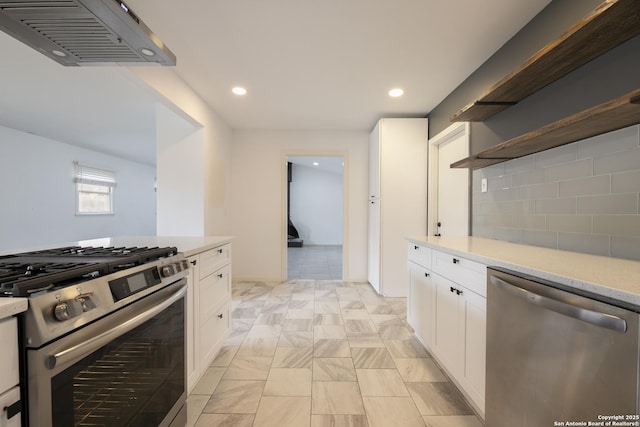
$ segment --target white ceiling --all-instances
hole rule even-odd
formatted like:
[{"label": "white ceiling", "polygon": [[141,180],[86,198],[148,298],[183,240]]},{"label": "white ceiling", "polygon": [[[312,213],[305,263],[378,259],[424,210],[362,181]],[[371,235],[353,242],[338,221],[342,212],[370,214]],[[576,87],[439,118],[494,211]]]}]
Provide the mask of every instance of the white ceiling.
[{"label": "white ceiling", "polygon": [[[128,0],[129,5],[178,57],[177,72],[235,129],[370,130],[380,117],[405,116],[423,117],[545,6],[551,0],[321,0],[185,0],[178,2],[167,0]],[[151,91],[144,89],[126,70],[116,67],[63,67],[0,32],[0,51],[4,52],[0,66],[0,124],[77,145],[151,164],[155,163],[155,100]],[[396,99],[387,96],[388,89],[402,86],[406,95]],[[236,85],[246,86],[248,93],[244,98],[232,95],[231,88]]]},{"label": "white ceiling", "polygon": [[[177,71],[222,117],[233,129],[291,129],[370,130],[382,116],[424,116],[541,10],[550,0],[201,0],[128,0],[128,4],[178,57]],[[393,87],[402,87],[406,94],[400,99],[391,99],[387,93]],[[234,85],[246,86],[248,94],[240,99],[230,92]]]}]

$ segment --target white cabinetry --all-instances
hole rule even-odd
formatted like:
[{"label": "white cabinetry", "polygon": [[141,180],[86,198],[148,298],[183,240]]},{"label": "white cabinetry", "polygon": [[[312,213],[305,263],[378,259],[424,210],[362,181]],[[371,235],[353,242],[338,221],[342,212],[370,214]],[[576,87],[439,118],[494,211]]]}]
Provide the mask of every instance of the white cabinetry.
[{"label": "white cabinetry", "polygon": [[417,337],[427,348],[431,348],[434,338],[434,327],[435,323],[434,316],[435,312],[434,310],[435,294],[430,267],[431,261],[431,250],[417,245],[409,244],[409,261],[408,265],[409,275],[409,291],[407,309],[407,321],[413,328]]},{"label": "white cabinetry", "polygon": [[20,398],[19,375],[18,338],[17,320],[13,317],[0,320],[0,336],[2,340],[3,349],[0,352],[0,365],[4,371],[0,377],[0,411],[0,427],[19,427],[21,424],[21,417],[20,408],[15,408],[15,404],[19,406]]},{"label": "white cabinetry", "polygon": [[406,236],[426,234],[427,160],[428,120],[419,118],[408,118],[390,119],[386,118],[379,120],[370,137],[369,156],[369,193],[368,260],[368,281],[380,293],[390,297],[406,297],[408,293],[407,284],[406,251]]},{"label": "white cabinetry", "polygon": [[231,271],[231,244],[226,244],[188,257],[192,267],[189,277],[189,289],[187,329],[187,356],[188,390],[192,389],[211,363],[219,351],[230,329]]},{"label": "white cabinetry", "polygon": [[[480,414],[484,416],[485,399],[486,341],[486,266],[470,260],[411,243],[409,247],[409,271],[408,322],[414,329],[418,337],[426,346]],[[427,254],[431,254],[430,260],[426,261]]]}]

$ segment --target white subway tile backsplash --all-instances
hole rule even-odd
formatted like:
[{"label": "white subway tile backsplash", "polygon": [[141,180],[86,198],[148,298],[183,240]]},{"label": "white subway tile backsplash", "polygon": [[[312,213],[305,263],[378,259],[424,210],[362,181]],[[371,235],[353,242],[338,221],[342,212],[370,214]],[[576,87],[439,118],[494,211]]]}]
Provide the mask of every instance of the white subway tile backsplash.
[{"label": "white subway tile backsplash", "polygon": [[[602,255],[640,260],[640,125],[630,127],[482,169],[473,172],[472,199],[472,234],[478,236],[527,244]],[[480,192],[481,178],[488,178],[489,186],[487,193]]]}]

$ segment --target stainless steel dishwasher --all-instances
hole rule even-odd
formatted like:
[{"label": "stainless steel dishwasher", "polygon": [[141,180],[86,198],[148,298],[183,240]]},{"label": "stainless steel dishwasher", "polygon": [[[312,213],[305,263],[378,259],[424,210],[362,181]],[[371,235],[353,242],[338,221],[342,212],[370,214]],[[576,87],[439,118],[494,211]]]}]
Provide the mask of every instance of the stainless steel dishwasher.
[{"label": "stainless steel dishwasher", "polygon": [[486,427],[538,427],[576,425],[605,425],[616,416],[618,420],[633,423],[613,425],[637,425],[640,404],[638,388],[639,362],[639,315],[636,307],[611,301],[583,292],[579,295],[565,286],[492,266],[488,269],[487,308]]}]

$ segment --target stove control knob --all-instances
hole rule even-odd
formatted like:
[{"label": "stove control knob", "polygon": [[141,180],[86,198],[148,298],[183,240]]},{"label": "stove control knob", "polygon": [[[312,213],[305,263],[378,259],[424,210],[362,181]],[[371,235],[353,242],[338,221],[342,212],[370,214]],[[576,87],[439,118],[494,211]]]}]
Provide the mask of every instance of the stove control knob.
[{"label": "stove control knob", "polygon": [[188,270],[189,268],[189,262],[186,260],[182,260],[181,262],[183,270]]},{"label": "stove control knob", "polygon": [[54,314],[55,318],[59,321],[64,321],[78,316],[83,313],[83,309],[82,305],[79,301],[73,300],[69,300],[58,303],[54,308]]},{"label": "stove control knob", "polygon": [[170,265],[166,265],[161,268],[160,273],[162,277],[169,277],[175,274],[174,267],[172,264],[168,264]]},{"label": "stove control knob", "polygon": [[87,312],[97,307],[96,306],[95,302],[91,299],[92,294],[82,294],[84,295],[79,295],[76,299],[80,304],[83,312]]}]

